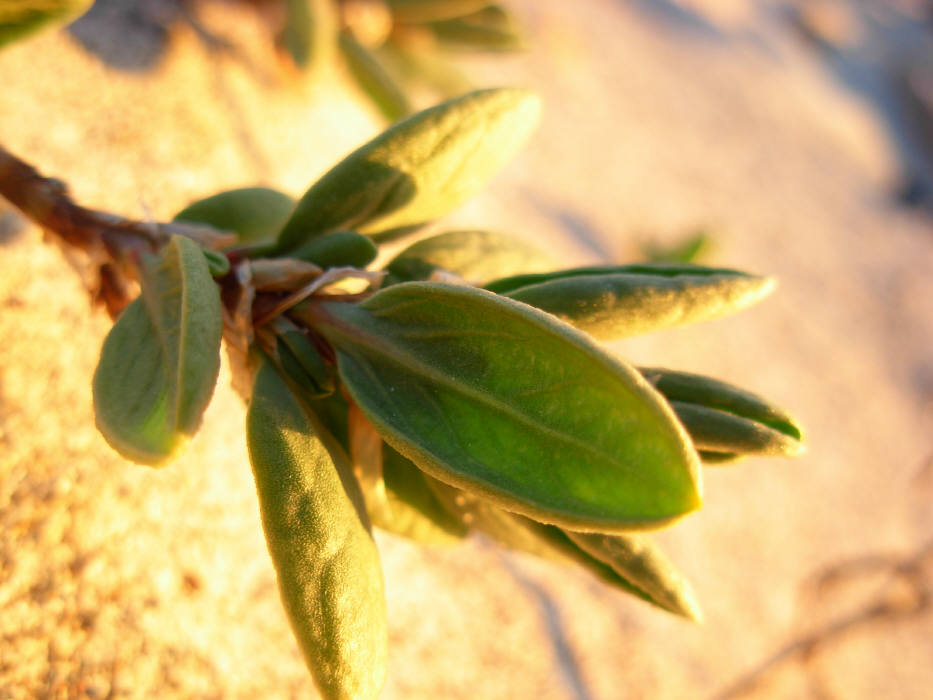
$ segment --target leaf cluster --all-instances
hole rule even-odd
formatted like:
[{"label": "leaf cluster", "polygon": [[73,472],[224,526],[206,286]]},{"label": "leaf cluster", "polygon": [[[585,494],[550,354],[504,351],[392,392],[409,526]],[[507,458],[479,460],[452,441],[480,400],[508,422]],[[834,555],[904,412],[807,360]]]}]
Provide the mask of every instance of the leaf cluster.
[{"label": "leaf cluster", "polygon": [[[216,378],[222,334],[248,395],[247,440],[265,532],[286,610],[313,677],[327,698],[363,698],[377,695],[385,675],[386,617],[382,578],[371,525],[430,544],[449,544],[477,531],[511,548],[578,566],[611,586],[678,615],[698,620],[701,612],[687,581],[642,531],[666,525],[701,506],[702,463],[719,463],[750,455],[793,455],[801,450],[801,432],[793,418],[761,397],[710,377],[664,369],[634,367],[611,355],[598,342],[730,314],[759,300],[773,288],[773,280],[735,270],[676,263],[649,263],[556,270],[546,255],[502,234],[471,229],[435,233],[380,259],[387,242],[424,227],[471,196],[513,155],[538,118],[538,98],[520,89],[476,91],[414,115],[353,152],[309,188],[298,201],[265,187],[233,190],[193,203],[177,219],[236,232],[236,244],[212,251],[176,235],[159,252],[138,258],[141,296],[125,310],[105,342],[93,387],[98,426],[113,448],[134,461],[158,465],[171,458],[196,429]],[[392,8],[412,13],[446,3],[392,2]]]}]

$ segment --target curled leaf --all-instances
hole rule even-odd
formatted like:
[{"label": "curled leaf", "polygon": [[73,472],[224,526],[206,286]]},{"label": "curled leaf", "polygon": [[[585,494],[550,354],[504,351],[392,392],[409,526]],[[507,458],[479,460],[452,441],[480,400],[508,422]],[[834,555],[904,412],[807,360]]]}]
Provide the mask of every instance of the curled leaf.
[{"label": "curled leaf", "polygon": [[741,455],[772,455],[795,456],[803,451],[802,432],[797,422],[790,414],[757,395],[725,382],[701,375],[658,368],[641,368],[641,372],[669,401],[690,435],[697,449],[705,452],[704,461],[711,463],[727,462]]},{"label": "curled leaf", "polygon": [[352,229],[368,235],[422,224],[444,215],[478,191],[495,172],[511,159],[536,122],[539,110],[539,99],[525,90],[503,88],[473,92],[416,114],[397,124],[344,159],[312,186],[301,199],[279,237],[277,248],[280,253],[293,250],[313,238],[339,229]]},{"label": "curled leaf", "polygon": [[494,232],[478,230],[458,230],[443,233],[418,241],[401,252],[386,266],[391,282],[428,280],[436,270],[449,272],[472,283],[482,284],[499,277],[544,269],[553,265],[553,261],[550,257],[517,239]]},{"label": "curled leaf", "polygon": [[93,382],[94,406],[97,427],[111,446],[126,458],[144,464],[157,465],[169,459],[197,430],[203,412],[210,400],[218,373],[222,322],[219,292],[212,278],[203,252],[193,241],[174,235],[159,256],[145,259],[142,270],[141,296],[126,308],[106,338]]},{"label": "curled leaf", "polygon": [[378,553],[370,534],[358,486],[346,466],[335,462],[319,440],[305,410],[273,366],[265,361],[258,371],[247,416],[247,442],[259,499],[264,533],[276,572],[280,594],[294,633],[315,682],[325,697],[347,699],[377,697],[385,679],[387,640],[385,599]]},{"label": "curled leaf", "polygon": [[352,397],[386,441],[432,477],[490,498],[499,506],[545,522],[576,529],[609,532],[660,526],[698,507],[700,500],[697,455],[666,402],[632,369],[614,359],[580,333],[531,308],[475,288],[420,282],[400,284],[381,291],[359,305],[313,300],[292,311],[326,337],[336,349],[340,377]]}]

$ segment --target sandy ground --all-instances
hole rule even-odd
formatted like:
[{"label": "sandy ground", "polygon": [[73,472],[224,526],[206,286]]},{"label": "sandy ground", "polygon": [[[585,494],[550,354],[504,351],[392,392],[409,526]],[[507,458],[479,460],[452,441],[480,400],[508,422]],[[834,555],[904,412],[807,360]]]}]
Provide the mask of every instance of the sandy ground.
[{"label": "sandy ground", "polygon": [[[390,674],[383,698],[532,698],[536,700],[717,697],[787,644],[872,605],[883,577],[868,573],[819,596],[805,594],[815,573],[852,558],[907,557],[933,537],[933,227],[927,214],[894,201],[904,170],[903,147],[880,105],[788,26],[776,3],[590,2],[512,1],[534,37],[534,49],[522,58],[471,61],[479,84],[529,84],[545,97],[545,118],[529,149],[483,194],[449,221],[511,231],[577,262],[634,260],[644,240],[672,241],[701,226],[713,231],[716,248],[706,261],[778,276],[781,288],[758,308],[736,317],[616,344],[627,360],[709,373],[762,392],[796,412],[807,427],[809,453],[798,460],[753,460],[707,473],[705,509],[658,536],[697,588],[708,620],[692,626],[605,589],[580,573],[503,552],[480,538],[449,550],[424,549],[380,533],[390,612]],[[0,698],[291,698],[314,694],[279,605],[241,437],[244,410],[223,373],[202,430],[183,459],[159,472],[122,462],[94,431],[89,383],[108,321],[89,301],[63,254],[9,212],[0,224]],[[106,23],[46,34],[0,53],[0,139],[9,149],[69,183],[78,201],[133,217],[167,218],[191,200],[227,187],[264,182],[298,194],[336,159],[379,130],[375,115],[332,74],[312,82],[282,77],[251,15],[208,2],[202,20],[249,49],[239,60],[211,52],[191,29],[177,20],[169,32],[103,32]],[[884,615],[776,668],[746,695],[764,698],[925,698],[933,684],[933,614]],[[909,590],[895,599],[894,611],[910,609]]]}]

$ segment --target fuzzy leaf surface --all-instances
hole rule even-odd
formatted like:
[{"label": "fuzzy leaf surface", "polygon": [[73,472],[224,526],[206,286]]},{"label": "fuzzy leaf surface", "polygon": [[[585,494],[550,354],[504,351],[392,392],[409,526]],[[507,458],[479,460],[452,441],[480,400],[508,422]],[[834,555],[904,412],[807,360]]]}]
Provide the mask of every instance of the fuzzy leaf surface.
[{"label": "fuzzy leaf surface", "polygon": [[713,319],[738,311],[757,302],[772,291],[775,280],[732,270],[685,265],[644,264],[613,267],[588,267],[535,275],[521,275],[490,283],[486,288],[548,312],[599,339],[610,340],[653,331],[677,325]]},{"label": "fuzzy leaf surface", "polygon": [[341,229],[349,229],[371,234],[423,224],[449,212],[481,189],[492,176],[511,159],[535,125],[540,108],[538,98],[525,90],[503,88],[474,92],[417,113],[392,127],[348,156],[320,179],[304,194],[280,235],[277,247],[279,252],[287,252],[322,234]]},{"label": "fuzzy leaf surface", "polygon": [[294,206],[294,200],[286,194],[270,188],[262,187],[249,187],[224,191],[192,203],[175,216],[173,220],[207,224],[221,230],[237,233],[238,245],[271,243],[288,218]]},{"label": "fuzzy leaf surface", "polygon": [[144,464],[157,465],[169,459],[196,431],[212,394],[218,373],[222,322],[219,293],[201,249],[187,238],[174,235],[158,257],[153,256],[144,263],[140,297],[130,304],[117,321],[105,340],[93,382],[96,425],[110,445],[126,458]]},{"label": "fuzzy leaf surface", "polygon": [[260,504],[263,529],[276,571],[281,597],[294,633],[317,686],[326,698],[354,700],[376,698],[385,680],[387,649],[386,611],[381,568],[365,515],[360,509],[361,498],[351,472],[342,472],[319,440],[304,409],[272,365],[265,361],[258,371],[247,416],[247,441]]},{"label": "fuzzy leaf surface", "polygon": [[386,266],[392,282],[428,280],[436,270],[450,272],[472,283],[481,285],[495,278],[546,269],[555,263],[549,256],[517,239],[496,232],[477,230],[458,230],[443,233],[420,240],[402,251]]},{"label": "fuzzy leaf surface", "polygon": [[382,290],[359,305],[317,301],[299,311],[337,350],[339,374],[346,388],[384,439],[428,474],[447,483],[490,498],[502,507],[545,522],[580,530],[612,532],[660,526],[700,506],[698,457],[667,403],[635,370],[611,357],[581,333],[543,313],[476,288],[413,281]]}]

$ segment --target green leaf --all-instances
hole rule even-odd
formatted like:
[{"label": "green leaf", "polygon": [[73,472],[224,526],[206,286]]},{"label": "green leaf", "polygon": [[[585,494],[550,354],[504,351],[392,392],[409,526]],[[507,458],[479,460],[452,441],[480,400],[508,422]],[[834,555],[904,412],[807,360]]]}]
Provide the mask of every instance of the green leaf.
[{"label": "green leaf", "polygon": [[0,5],[0,47],[29,35],[45,27],[55,24],[65,24],[75,19],[89,8],[93,0],[4,0]]},{"label": "green leaf", "polygon": [[797,456],[805,450],[803,444],[794,438],[760,423],[720,410],[678,401],[669,401],[672,407],[689,434],[694,445],[699,450],[761,456]]},{"label": "green leaf", "polygon": [[641,368],[641,372],[669,401],[690,435],[706,463],[724,463],[744,455],[766,455],[795,456],[804,451],[801,427],[790,414],[757,395],[730,384],[702,375],[657,368]]},{"label": "green leaf", "polygon": [[710,250],[715,247],[711,236],[703,231],[699,231],[669,245],[654,244],[649,242],[641,246],[644,254],[650,261],[658,263],[673,263],[686,264],[693,263],[702,257],[707,256]]},{"label": "green leaf", "polygon": [[343,57],[357,84],[375,105],[389,122],[395,122],[410,114],[412,110],[411,104],[403,89],[379,57],[357,41],[349,31],[345,31],[340,34],[339,45]]},{"label": "green leaf", "polygon": [[313,70],[328,60],[333,52],[338,28],[337,10],[331,0],[284,0],[286,16],[285,25],[277,38],[277,43],[285,49],[299,68]]},{"label": "green leaf", "polygon": [[329,396],[335,389],[333,370],[328,366],[308,335],[293,324],[280,317],[272,322],[275,332],[275,355],[276,363],[282,373],[309,398],[319,398]]},{"label": "green leaf", "polygon": [[548,312],[599,339],[616,339],[683,324],[709,320],[738,311],[759,301],[774,289],[774,280],[732,270],[686,265],[642,264],[610,267],[587,267],[542,274],[513,276],[488,284],[486,288]]},{"label": "green leaf", "polygon": [[322,268],[349,266],[360,268],[364,268],[374,260],[378,253],[377,247],[370,238],[352,231],[338,231],[311,240],[291,253],[290,257],[313,263]]},{"label": "green leaf", "polygon": [[632,580],[628,580],[601,559],[593,556],[582,549],[562,530],[554,526],[536,522],[523,516],[503,510],[480,498],[437,481],[429,479],[430,488],[435,491],[440,502],[453,514],[472,529],[480,532],[505,546],[549,560],[579,566],[605,583],[668,611],[697,620],[697,606],[684,604],[688,600],[693,600],[687,583],[678,589],[684,591],[681,596],[657,595],[656,591],[640,587],[633,582],[645,577],[632,576]]},{"label": "green leaf", "polygon": [[392,12],[394,21],[406,23],[421,23],[455,18],[474,13],[492,4],[492,0],[387,0]]},{"label": "green leaf", "polygon": [[637,372],[609,356],[585,336],[531,308],[474,288],[414,281],[380,291],[359,305],[314,300],[294,308],[294,314],[323,334],[337,350],[339,375],[348,391],[386,441],[432,477],[492,499],[499,506],[549,523],[581,530],[613,532],[663,525],[698,507],[700,502],[698,460],[686,435],[666,403]]},{"label": "green leaf", "polygon": [[474,284],[482,284],[501,276],[544,269],[553,265],[553,259],[519,240],[494,232],[475,230],[461,230],[447,232],[418,241],[398,254],[387,266],[389,277],[388,282],[428,280],[436,270],[446,271]]},{"label": "green leaf", "polygon": [[468,531],[466,524],[449,513],[438,500],[428,483],[431,478],[423,473],[410,461],[388,445],[383,444],[383,475],[389,511],[381,518],[374,520],[374,525],[388,531],[422,543],[444,545],[454,543],[464,538]]},{"label": "green leaf", "polygon": [[174,217],[174,221],[183,221],[206,224],[221,230],[235,232],[238,237],[238,245],[258,245],[271,243],[288,218],[294,206],[294,200],[287,195],[271,188],[261,187],[248,187],[221,192],[190,204]]},{"label": "green leaf", "polygon": [[94,402],[97,427],[111,446],[126,458],[140,463],[154,465],[166,462],[196,432],[215,385],[218,372],[222,322],[219,292],[211,277],[206,259],[196,244],[182,236],[173,236],[159,256],[145,259],[142,270],[142,295],[127,307],[106,338],[93,382]]},{"label": "green leaf", "polygon": [[532,93],[517,89],[495,89],[474,92],[418,113],[394,126],[347,157],[313,185],[302,198],[280,234],[277,247],[280,253],[295,249],[310,239],[335,230],[352,229],[368,235],[425,223],[448,213],[478,191],[512,157],[531,131],[539,112],[539,100]]},{"label": "green leaf", "polygon": [[499,6],[491,6],[466,16],[431,23],[431,28],[436,38],[446,46],[462,47],[467,49],[491,51],[514,51],[526,48],[526,42],[514,18]]},{"label": "green leaf", "polygon": [[387,652],[386,610],[380,562],[361,505],[362,499],[351,472],[333,460],[317,437],[304,408],[272,365],[265,361],[258,371],[247,415],[247,440],[267,543],[276,572],[281,597],[294,633],[317,686],[326,698],[376,698],[384,682]]},{"label": "green leaf", "polygon": [[568,537],[584,551],[609,566],[621,577],[645,593],[652,602],[665,609],[693,620],[702,620],[702,614],[689,582],[656,546],[646,538],[633,535],[613,536],[572,532],[567,532]]}]

